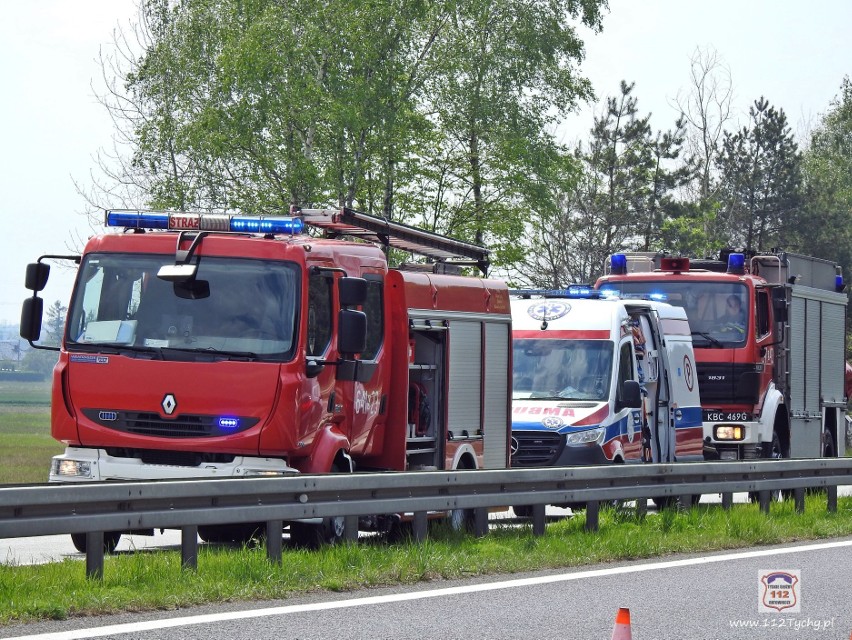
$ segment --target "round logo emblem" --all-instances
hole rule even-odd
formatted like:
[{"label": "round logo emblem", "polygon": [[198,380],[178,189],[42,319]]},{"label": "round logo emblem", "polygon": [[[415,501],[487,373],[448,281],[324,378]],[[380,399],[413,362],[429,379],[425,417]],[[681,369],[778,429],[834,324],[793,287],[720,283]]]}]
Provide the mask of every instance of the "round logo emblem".
[{"label": "round logo emblem", "polygon": [[683,361],[684,375],[684,379],[687,387],[689,391],[693,391],[694,381],[694,376],[693,367],[689,357],[685,355]]},{"label": "round logo emblem", "polygon": [[542,419],[541,423],[544,427],[548,429],[558,429],[564,426],[564,422],[562,418],[558,416],[547,416]]},{"label": "round logo emblem", "polygon": [[560,318],[567,314],[572,307],[567,303],[559,301],[546,300],[535,303],[528,308],[528,313],[533,319],[541,321],[548,320],[552,320]]}]

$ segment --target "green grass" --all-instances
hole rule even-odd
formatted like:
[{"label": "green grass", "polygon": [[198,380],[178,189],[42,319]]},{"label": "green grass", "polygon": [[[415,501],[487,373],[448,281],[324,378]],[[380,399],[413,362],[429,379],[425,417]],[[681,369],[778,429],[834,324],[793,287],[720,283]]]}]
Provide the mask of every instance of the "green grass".
[{"label": "green grass", "polygon": [[670,509],[643,519],[628,511],[602,510],[599,533],[584,532],[584,515],[550,524],[544,537],[533,537],[529,527],[493,527],[488,536],[478,540],[438,528],[424,544],[390,544],[381,540],[342,545],[313,552],[285,549],[281,566],[268,563],[263,547],[231,549],[206,544],[200,549],[198,571],[181,571],[178,551],[143,551],[106,558],[103,582],[86,580],[84,562],[77,560],[34,566],[0,566],[0,624],[41,619],[62,619],[73,616],[186,607],[211,602],[276,599],[314,591],[349,591],[384,585],[426,583],[447,579],[591,565],[605,562],[657,557],[675,553],[714,551],[852,534],[852,498],[840,498],[837,513],[826,513],[824,496],[808,496],[805,514],[796,514],[791,502],[773,504],[770,515],[760,513],[756,504],[741,504],[726,512],[718,505],[703,505],[684,514]]},{"label": "green grass", "polygon": [[46,482],[51,457],[63,451],[64,447],[50,436],[50,383],[27,383],[2,381],[0,385],[0,484],[12,484]]}]

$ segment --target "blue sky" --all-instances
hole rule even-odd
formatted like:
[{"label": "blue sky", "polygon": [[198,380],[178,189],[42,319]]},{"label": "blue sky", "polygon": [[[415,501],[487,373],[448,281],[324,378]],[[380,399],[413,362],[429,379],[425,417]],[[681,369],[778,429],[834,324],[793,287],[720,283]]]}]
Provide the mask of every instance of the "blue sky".
[{"label": "blue sky", "polygon": [[[135,0],[0,0],[0,74],[4,98],[0,103],[0,135],[5,153],[0,154],[0,220],[5,228],[0,241],[0,323],[18,323],[21,300],[29,294],[23,286],[25,265],[45,253],[68,253],[93,231],[82,214],[85,204],[74,188],[73,179],[87,185],[97,149],[110,146],[111,122],[94,97],[91,83],[100,88],[98,50],[111,43],[113,30],[135,16]],[[852,3],[845,0],[815,0],[807,4],[790,0],[612,0],[602,35],[588,35],[583,70],[593,82],[600,99],[617,92],[620,80],[635,81],[640,113],[653,112],[652,125],[657,129],[669,129],[678,115],[669,105],[688,84],[690,59],[697,47],[714,49],[729,68],[734,88],[734,115],[742,119],[750,104],[761,95],[786,112],[794,131],[805,131],[828,107],[846,74],[852,75],[852,41],[847,32],[852,20]],[[594,106],[568,118],[561,131],[566,141],[586,137]],[[48,305],[58,298],[67,304],[71,274],[54,273],[45,297]]]}]

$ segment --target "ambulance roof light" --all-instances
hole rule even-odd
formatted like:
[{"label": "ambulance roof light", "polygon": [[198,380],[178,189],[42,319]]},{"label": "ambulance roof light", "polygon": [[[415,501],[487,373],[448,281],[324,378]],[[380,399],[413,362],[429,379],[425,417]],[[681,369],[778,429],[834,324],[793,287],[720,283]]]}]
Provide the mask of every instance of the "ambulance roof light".
[{"label": "ambulance roof light", "polygon": [[745,274],[745,255],[742,253],[731,253],[728,257],[727,273],[731,274],[740,275]]},{"label": "ambulance roof light", "polygon": [[252,216],[228,214],[219,214],[125,210],[106,210],[105,215],[105,226],[139,229],[164,229],[178,231],[183,230],[278,234],[300,234],[305,224],[300,217],[280,216]]},{"label": "ambulance roof light", "polygon": [[523,298],[539,297],[554,298],[591,299],[598,299],[604,297],[601,292],[587,285],[571,285],[564,289],[515,289],[509,291],[510,295],[519,296]]},{"label": "ambulance roof light", "polygon": [[620,253],[616,253],[611,256],[610,261],[610,273],[616,275],[623,275],[627,274],[627,258],[626,254]]}]

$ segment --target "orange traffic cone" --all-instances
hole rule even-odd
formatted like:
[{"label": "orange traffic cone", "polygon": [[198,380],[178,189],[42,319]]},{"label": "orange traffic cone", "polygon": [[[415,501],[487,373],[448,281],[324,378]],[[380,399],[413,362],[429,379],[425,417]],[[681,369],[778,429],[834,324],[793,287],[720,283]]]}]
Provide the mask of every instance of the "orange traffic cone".
[{"label": "orange traffic cone", "polygon": [[630,619],[630,612],[628,608],[619,608],[615,621],[611,640],[632,640],[631,624]]}]

